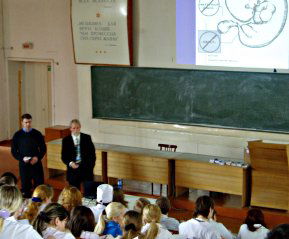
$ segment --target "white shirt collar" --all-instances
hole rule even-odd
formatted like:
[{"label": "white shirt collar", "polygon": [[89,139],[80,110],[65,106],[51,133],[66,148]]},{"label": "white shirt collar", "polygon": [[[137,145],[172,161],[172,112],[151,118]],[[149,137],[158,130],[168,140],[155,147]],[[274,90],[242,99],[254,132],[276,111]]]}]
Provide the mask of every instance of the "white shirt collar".
[{"label": "white shirt collar", "polygon": [[6,220],[13,221],[17,221],[14,216],[11,216],[6,219]]},{"label": "white shirt collar", "polygon": [[76,141],[77,139],[80,144],[80,134],[77,136],[76,136],[72,134],[72,138],[75,145],[76,145]]}]

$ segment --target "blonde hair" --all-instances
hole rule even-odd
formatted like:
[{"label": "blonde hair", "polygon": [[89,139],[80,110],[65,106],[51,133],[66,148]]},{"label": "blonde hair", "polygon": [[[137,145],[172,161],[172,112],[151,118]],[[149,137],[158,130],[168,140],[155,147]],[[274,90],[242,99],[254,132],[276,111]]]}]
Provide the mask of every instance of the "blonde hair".
[{"label": "blonde hair", "polygon": [[100,215],[99,219],[94,231],[98,234],[102,234],[105,228],[105,222],[106,220],[109,221],[113,220],[114,217],[117,217],[121,215],[125,209],[126,209],[124,205],[118,202],[110,202],[107,207],[105,209],[106,217],[105,219],[104,215]]},{"label": "blonde hair", "polygon": [[[21,218],[22,219],[28,219],[30,223],[35,219],[39,211],[40,206],[46,202],[44,201],[46,201],[53,198],[54,192],[52,187],[48,185],[43,184],[36,187],[32,195],[32,199],[31,200],[27,207],[27,210],[26,210]],[[34,198],[40,200],[38,201],[33,201]]]},{"label": "blonde hair", "polygon": [[[19,209],[21,205],[23,200],[22,195],[18,188],[14,186],[6,185],[4,185],[0,187],[0,207],[1,211],[3,209],[9,211],[10,213],[14,213],[15,212]],[[1,232],[3,228],[4,218],[0,218],[0,232]]]},{"label": "blonde hair", "polygon": [[59,196],[58,201],[58,203],[62,205],[70,212],[74,207],[83,205],[82,204],[82,194],[79,190],[79,189],[73,186],[66,186],[62,191]]},{"label": "blonde hair", "polygon": [[81,128],[81,124],[79,120],[77,119],[73,119],[72,121],[71,119],[70,126],[73,124],[76,124],[80,126]]},{"label": "blonde hair", "polygon": [[145,232],[145,239],[154,239],[158,235],[159,229],[157,223],[159,223],[161,218],[161,212],[160,208],[156,205],[151,204],[146,206],[145,206],[143,210],[143,214],[142,218],[144,223],[149,223],[150,225],[149,229]]}]

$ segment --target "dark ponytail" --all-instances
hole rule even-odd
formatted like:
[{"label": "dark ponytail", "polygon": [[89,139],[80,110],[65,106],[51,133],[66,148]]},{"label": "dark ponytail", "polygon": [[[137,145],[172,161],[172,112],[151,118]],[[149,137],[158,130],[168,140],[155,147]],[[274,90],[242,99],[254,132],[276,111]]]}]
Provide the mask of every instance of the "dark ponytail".
[{"label": "dark ponytail", "polygon": [[53,219],[54,221],[57,217],[61,221],[69,217],[68,211],[61,205],[57,203],[51,203],[47,205],[43,211],[39,213],[39,214],[33,222],[33,226],[36,231],[41,235],[42,235],[42,233],[49,225],[53,225]]}]

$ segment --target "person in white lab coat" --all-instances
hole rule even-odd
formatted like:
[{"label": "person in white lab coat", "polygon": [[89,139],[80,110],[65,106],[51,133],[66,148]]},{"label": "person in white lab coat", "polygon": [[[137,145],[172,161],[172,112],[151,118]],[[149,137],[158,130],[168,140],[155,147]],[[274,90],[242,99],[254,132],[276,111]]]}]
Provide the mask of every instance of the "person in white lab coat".
[{"label": "person in white lab coat", "polygon": [[162,214],[161,218],[160,223],[163,227],[169,230],[178,232],[179,222],[179,221],[174,218],[170,217],[168,217],[168,214],[171,209],[171,207],[170,200],[166,197],[159,197],[156,201],[156,205],[158,205],[160,207]]},{"label": "person in white lab coat", "polygon": [[269,231],[266,227],[265,221],[264,220],[264,216],[261,210],[259,209],[250,209],[247,214],[247,216],[245,220],[243,225],[241,225],[237,238],[238,239],[263,239],[267,238],[267,233],[268,235]]},{"label": "person in white lab coat", "polygon": [[215,209],[214,208],[212,218],[210,218],[209,223],[213,225],[216,230],[217,231],[219,232],[223,239],[232,239],[234,238],[231,232],[221,223],[217,222],[217,213]]},{"label": "person in white lab coat", "polygon": [[23,200],[21,192],[14,186],[4,185],[0,187],[0,239],[6,239],[10,238],[17,239],[39,239],[43,238],[38,234],[38,232],[34,230],[32,226],[28,224],[22,224],[17,221],[18,216],[20,215],[23,209],[21,209],[22,202]]},{"label": "person in white lab coat", "polygon": [[214,203],[213,199],[208,196],[200,196],[196,201],[196,203],[193,218],[187,221],[180,224],[179,229],[179,233],[180,235],[184,235],[189,239],[201,238],[204,239],[217,239],[221,238],[221,236],[216,230],[212,224],[210,224],[209,220],[212,216],[213,211],[214,207]]},{"label": "person in white lab coat", "polygon": [[161,211],[159,207],[157,205],[151,204],[144,207],[143,212],[142,218],[144,226],[142,228],[141,232],[144,236],[145,239],[169,239],[173,238],[172,234],[165,228],[160,224],[161,215]]},{"label": "person in white lab coat", "polygon": [[40,235],[42,235],[44,239],[46,239],[52,236],[56,239],[73,239],[75,238],[70,231],[66,229],[66,223],[69,216],[69,214],[67,210],[61,205],[57,203],[49,203],[44,209],[44,210],[39,213],[33,223],[33,226],[35,230],[37,230]]},{"label": "person in white lab coat", "polygon": [[113,188],[111,185],[107,184],[102,184],[97,187],[97,205],[89,208],[93,211],[93,213],[95,218],[95,222],[97,223],[103,211],[110,202],[112,202],[113,198]]}]

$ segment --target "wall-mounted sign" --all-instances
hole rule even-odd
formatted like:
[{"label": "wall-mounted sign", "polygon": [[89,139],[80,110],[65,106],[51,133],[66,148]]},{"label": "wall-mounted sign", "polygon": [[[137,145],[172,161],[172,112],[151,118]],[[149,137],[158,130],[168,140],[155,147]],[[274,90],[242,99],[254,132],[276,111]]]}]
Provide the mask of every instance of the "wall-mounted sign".
[{"label": "wall-mounted sign", "polygon": [[131,30],[132,23],[131,18],[132,4],[132,0],[71,0],[71,16],[75,61],[76,63],[93,64],[101,64],[132,65],[132,34]]}]

